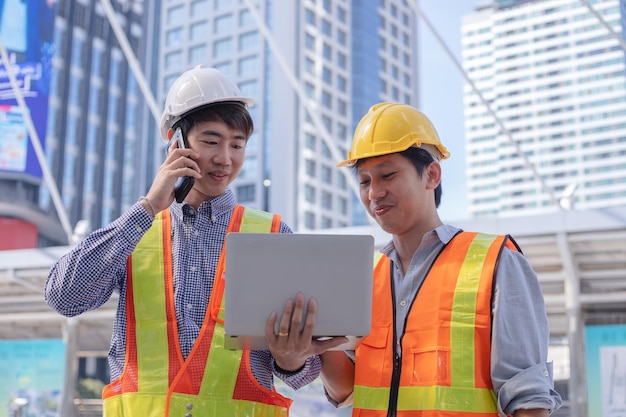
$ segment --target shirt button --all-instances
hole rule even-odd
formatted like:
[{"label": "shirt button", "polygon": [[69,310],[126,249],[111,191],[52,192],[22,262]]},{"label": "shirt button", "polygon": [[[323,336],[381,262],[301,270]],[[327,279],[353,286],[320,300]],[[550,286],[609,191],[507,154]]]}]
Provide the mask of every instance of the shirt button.
[{"label": "shirt button", "polygon": [[196,270],[196,267],[194,266],[193,266],[189,269],[193,272],[197,271]]},{"label": "shirt button", "polygon": [[200,233],[196,230],[194,230],[193,234],[195,235],[193,236],[198,236],[199,234]]},{"label": "shirt button", "polygon": [[142,228],[138,225],[137,224],[135,228],[137,232],[142,232]]},{"label": "shirt button", "polygon": [[192,305],[190,302],[188,305],[187,303],[187,307],[190,311],[192,309]]},{"label": "shirt button", "polygon": [[546,370],[544,370],[544,376],[548,377],[549,376],[549,372]]},{"label": "shirt button", "polygon": [[193,409],[193,405],[192,403],[188,403],[187,405],[186,403],[186,408],[187,410],[191,410]]},{"label": "shirt button", "polygon": [[404,307],[406,305],[406,301],[404,300],[403,299],[400,303],[400,306]]}]

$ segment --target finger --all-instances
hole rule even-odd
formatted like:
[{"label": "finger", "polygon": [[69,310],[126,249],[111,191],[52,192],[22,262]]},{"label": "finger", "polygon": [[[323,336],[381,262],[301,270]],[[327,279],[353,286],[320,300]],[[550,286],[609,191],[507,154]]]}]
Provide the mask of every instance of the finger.
[{"label": "finger", "polygon": [[292,316],[291,314],[291,331],[296,337],[300,332],[301,326],[303,318],[304,312],[304,296],[301,292],[296,295],[295,306]]},{"label": "finger", "polygon": [[308,302],[307,306],[307,310],[306,314],[304,327],[302,331],[302,338],[308,340],[312,338],[316,322],[317,304],[315,299],[311,298]]},{"label": "finger", "polygon": [[293,300],[289,299],[286,303],[279,324],[278,330],[278,334],[284,335],[288,335],[290,330],[291,317],[294,309],[294,304]]},{"label": "finger", "polygon": [[266,322],[265,331],[266,337],[269,341],[270,340],[274,339],[276,335],[274,331],[276,320],[277,322],[277,316],[276,312],[272,312],[268,318]]}]

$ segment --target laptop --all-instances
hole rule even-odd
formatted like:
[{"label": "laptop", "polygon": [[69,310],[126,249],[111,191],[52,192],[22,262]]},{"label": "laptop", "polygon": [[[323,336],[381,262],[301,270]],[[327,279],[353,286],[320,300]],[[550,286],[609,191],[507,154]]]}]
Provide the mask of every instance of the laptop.
[{"label": "laptop", "polygon": [[305,295],[305,305],[311,297],[316,299],[318,308],[313,338],[324,338],[338,336],[347,336],[349,341],[334,349],[341,350],[353,349],[360,339],[370,333],[372,305],[374,237],[367,235],[242,233],[231,233],[226,236],[226,258],[224,306],[225,348],[230,349],[267,349],[265,330],[267,320],[273,311],[278,314],[275,330],[278,334],[278,326],[286,301],[294,298],[299,291]]}]

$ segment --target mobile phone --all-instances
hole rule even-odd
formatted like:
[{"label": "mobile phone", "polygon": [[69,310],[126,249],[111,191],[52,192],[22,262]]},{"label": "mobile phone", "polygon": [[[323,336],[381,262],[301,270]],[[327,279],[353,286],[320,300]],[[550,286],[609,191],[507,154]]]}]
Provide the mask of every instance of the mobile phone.
[{"label": "mobile phone", "polygon": [[[184,176],[178,178],[175,184],[174,190],[175,198],[178,203],[181,203],[185,198],[193,186],[195,181],[194,177]],[[176,140],[180,149],[188,148],[185,137],[182,132],[181,128],[177,128],[172,137],[172,140]]]}]

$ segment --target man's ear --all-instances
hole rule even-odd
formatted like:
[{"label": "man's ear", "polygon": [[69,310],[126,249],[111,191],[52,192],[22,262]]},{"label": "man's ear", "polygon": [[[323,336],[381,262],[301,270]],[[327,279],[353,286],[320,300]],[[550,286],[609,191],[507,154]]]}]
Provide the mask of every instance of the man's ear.
[{"label": "man's ear", "polygon": [[442,176],[441,178],[442,172],[440,162],[434,161],[426,167],[425,173],[427,177],[427,184],[429,189],[435,189],[441,182]]}]

